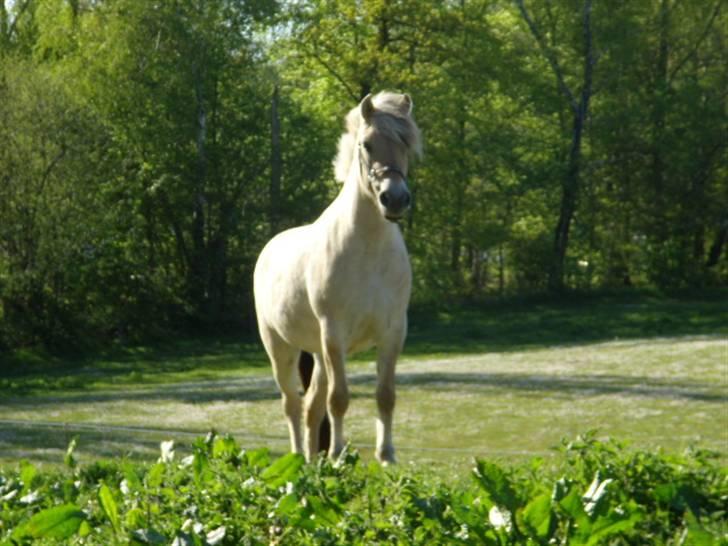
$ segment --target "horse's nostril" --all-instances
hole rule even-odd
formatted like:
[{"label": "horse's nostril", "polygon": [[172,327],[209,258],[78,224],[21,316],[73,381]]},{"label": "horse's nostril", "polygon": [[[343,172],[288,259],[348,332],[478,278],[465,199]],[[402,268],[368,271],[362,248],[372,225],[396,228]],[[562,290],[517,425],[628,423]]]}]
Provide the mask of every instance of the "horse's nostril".
[{"label": "horse's nostril", "polygon": [[403,197],[403,207],[408,207],[411,203],[411,196],[409,192],[406,192]]},{"label": "horse's nostril", "polygon": [[389,191],[385,191],[380,194],[379,198],[380,202],[384,207],[388,207],[390,200]]}]

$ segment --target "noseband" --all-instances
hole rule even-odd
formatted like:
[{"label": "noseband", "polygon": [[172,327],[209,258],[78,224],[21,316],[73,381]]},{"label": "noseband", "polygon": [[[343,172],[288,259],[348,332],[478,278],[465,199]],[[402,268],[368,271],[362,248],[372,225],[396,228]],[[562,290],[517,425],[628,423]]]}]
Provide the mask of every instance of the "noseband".
[{"label": "noseband", "polygon": [[379,168],[371,167],[368,172],[369,180],[375,180],[379,181],[383,179],[387,174],[392,173],[399,175],[404,183],[407,184],[407,179],[405,175],[399,168],[392,166],[384,166]]},{"label": "noseband", "polygon": [[[382,179],[388,174],[391,173],[399,175],[404,183],[408,185],[408,180],[402,170],[392,165],[387,165],[377,168],[371,165],[367,171],[367,177],[370,189],[376,194],[374,190],[374,183],[381,183]],[[359,157],[360,163],[362,166],[367,167],[367,163],[364,159],[363,155],[360,152]],[[361,150],[361,143],[360,148]]]}]

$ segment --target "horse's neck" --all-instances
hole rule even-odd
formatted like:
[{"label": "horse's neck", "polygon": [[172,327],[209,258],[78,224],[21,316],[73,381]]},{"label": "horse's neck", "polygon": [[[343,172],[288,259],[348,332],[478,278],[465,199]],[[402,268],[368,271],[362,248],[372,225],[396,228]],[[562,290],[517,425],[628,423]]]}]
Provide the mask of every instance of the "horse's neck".
[{"label": "horse's neck", "polygon": [[361,244],[371,248],[389,242],[394,234],[393,225],[384,218],[371,197],[365,194],[360,181],[356,173],[352,172],[344,184],[340,193],[330,207],[330,221],[333,228],[339,237],[346,240],[348,244]]}]

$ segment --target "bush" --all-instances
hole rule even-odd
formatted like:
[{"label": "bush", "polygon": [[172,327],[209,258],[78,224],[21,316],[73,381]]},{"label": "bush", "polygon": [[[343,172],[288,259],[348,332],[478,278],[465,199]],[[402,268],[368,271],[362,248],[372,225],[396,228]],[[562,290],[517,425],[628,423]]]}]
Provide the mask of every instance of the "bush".
[{"label": "bush", "polygon": [[102,462],[76,468],[71,447],[66,458],[67,471],[39,471],[27,462],[14,471],[0,472],[0,541],[5,544],[53,543],[57,541],[90,544],[415,544],[536,544],[715,544],[725,541],[725,516],[726,474],[707,452],[691,451],[679,457],[626,449],[617,443],[597,441],[591,434],[562,445],[562,453],[552,467],[540,459],[508,468],[485,460],[477,460],[471,478],[436,475],[431,471],[414,468],[385,469],[375,463],[364,464],[357,453],[347,449],[335,464],[324,459],[307,466],[300,455],[289,454],[272,461],[267,449],[241,450],[232,438],[210,435],[193,443],[192,454],[177,461],[172,443],[164,443],[158,463],[138,465],[123,460]]}]

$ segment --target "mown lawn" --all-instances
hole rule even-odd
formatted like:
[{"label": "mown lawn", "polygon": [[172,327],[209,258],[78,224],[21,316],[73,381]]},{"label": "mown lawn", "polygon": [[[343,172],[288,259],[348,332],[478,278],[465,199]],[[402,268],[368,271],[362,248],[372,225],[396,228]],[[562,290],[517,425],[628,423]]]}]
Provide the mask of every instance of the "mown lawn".
[{"label": "mown lawn", "polygon": [[[460,467],[469,465],[473,456],[507,459],[549,455],[559,440],[591,429],[626,440],[642,448],[678,452],[693,444],[728,454],[728,306],[719,297],[708,300],[668,300],[644,297],[634,299],[604,298],[568,303],[527,303],[413,311],[409,341],[399,369],[395,436],[400,460]],[[160,440],[175,439],[182,445],[211,429],[231,433],[244,445],[267,446],[279,454],[287,449],[286,428],[268,364],[257,341],[225,339],[185,340],[155,346],[118,349],[110,354],[54,360],[34,354],[16,356],[0,381],[0,463],[11,464],[22,458],[49,463],[59,463],[70,439],[77,436],[81,460],[124,455],[145,459],[156,457]],[[346,423],[348,437],[367,459],[374,439],[374,367],[368,354],[350,363],[352,402]]]}]

